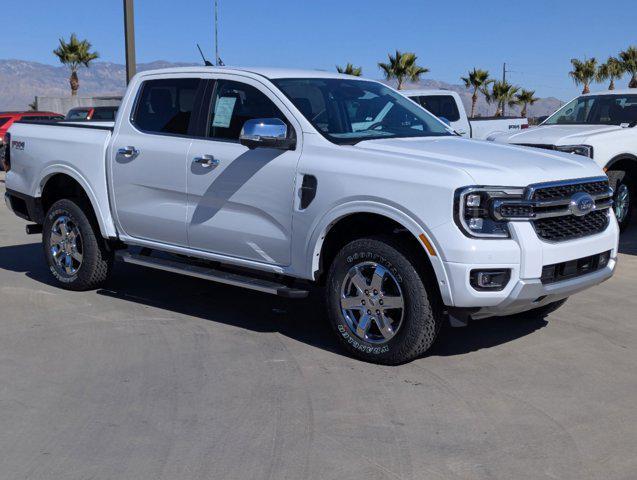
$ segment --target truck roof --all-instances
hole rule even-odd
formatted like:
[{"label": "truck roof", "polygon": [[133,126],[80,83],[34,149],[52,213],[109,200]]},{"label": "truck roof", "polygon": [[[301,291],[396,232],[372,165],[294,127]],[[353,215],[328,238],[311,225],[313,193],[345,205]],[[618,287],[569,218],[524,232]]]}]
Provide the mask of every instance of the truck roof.
[{"label": "truck roof", "polygon": [[625,88],[627,89],[610,90],[606,90],[598,91],[580,95],[581,96],[586,96],[607,95],[627,95],[631,94],[633,95],[637,95],[637,89],[631,88]]},{"label": "truck roof", "polygon": [[142,71],[140,75],[149,75],[179,73],[197,73],[214,71],[220,73],[246,73],[256,75],[270,79],[291,78],[347,78],[352,79],[353,76],[320,70],[279,68],[261,67],[232,67],[226,66],[220,67],[212,66],[199,66],[197,67],[181,67]]}]

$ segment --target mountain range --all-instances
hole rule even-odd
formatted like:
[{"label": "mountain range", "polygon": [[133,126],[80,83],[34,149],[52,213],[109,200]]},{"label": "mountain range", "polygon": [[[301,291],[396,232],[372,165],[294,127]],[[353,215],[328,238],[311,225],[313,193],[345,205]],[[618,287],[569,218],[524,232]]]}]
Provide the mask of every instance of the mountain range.
[{"label": "mountain range", "polygon": [[[22,60],[8,59],[0,61],[0,111],[28,109],[28,105],[33,101],[35,96],[69,96],[68,69],[63,66],[56,66]],[[81,69],[79,73],[80,83],[79,96],[108,95],[122,95],[125,89],[125,65],[107,62],[93,62],[90,67]],[[430,79],[424,79],[416,84],[409,84],[407,88],[429,88],[453,90],[459,93],[469,113],[471,102],[471,93],[463,86]],[[563,103],[555,97],[542,98],[529,108],[528,115],[532,117],[551,114]],[[161,68],[192,65],[184,63],[174,63],[163,61],[157,61],[138,65],[138,71]],[[481,94],[477,106],[477,114],[482,116],[493,115],[496,106],[487,104]],[[507,114],[516,114],[520,109],[514,109]]]}]

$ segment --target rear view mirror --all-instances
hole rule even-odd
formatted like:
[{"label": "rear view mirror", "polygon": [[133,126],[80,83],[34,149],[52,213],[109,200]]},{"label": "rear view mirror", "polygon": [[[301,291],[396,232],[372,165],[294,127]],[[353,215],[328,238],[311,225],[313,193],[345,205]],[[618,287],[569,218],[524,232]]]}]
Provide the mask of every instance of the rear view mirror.
[{"label": "rear view mirror", "polygon": [[264,148],[291,149],[295,149],[295,142],[293,136],[288,135],[288,125],[279,118],[266,118],[264,119],[252,119],[245,122],[240,134],[240,143],[245,146],[251,149],[260,147]]}]

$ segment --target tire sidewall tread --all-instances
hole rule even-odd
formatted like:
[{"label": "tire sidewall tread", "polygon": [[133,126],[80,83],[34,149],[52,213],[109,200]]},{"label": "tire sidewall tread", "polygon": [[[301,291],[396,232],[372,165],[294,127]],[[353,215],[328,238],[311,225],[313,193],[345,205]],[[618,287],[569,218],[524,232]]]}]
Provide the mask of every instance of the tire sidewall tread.
[{"label": "tire sidewall tread", "polygon": [[[426,287],[413,261],[399,243],[389,237],[379,236],[355,240],[344,246],[335,258],[329,269],[326,291],[326,302],[331,325],[341,345],[354,356],[370,362],[391,365],[402,364],[420,356],[433,344],[442,323],[440,317],[432,306]],[[383,345],[363,341],[351,330],[342,316],[340,303],[341,287],[347,273],[352,266],[366,261],[373,261],[387,268],[397,280],[403,293],[405,307],[401,326],[396,335]]]}]

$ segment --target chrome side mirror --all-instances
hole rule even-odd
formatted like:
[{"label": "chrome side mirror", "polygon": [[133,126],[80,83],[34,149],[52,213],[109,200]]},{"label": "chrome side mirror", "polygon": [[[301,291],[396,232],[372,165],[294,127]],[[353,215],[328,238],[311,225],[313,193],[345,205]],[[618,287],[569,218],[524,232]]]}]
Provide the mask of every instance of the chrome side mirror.
[{"label": "chrome side mirror", "polygon": [[261,147],[265,148],[290,149],[295,149],[295,141],[293,137],[288,135],[288,129],[287,124],[278,118],[265,118],[263,119],[252,119],[245,122],[242,128],[239,139],[241,144],[251,149]]}]

